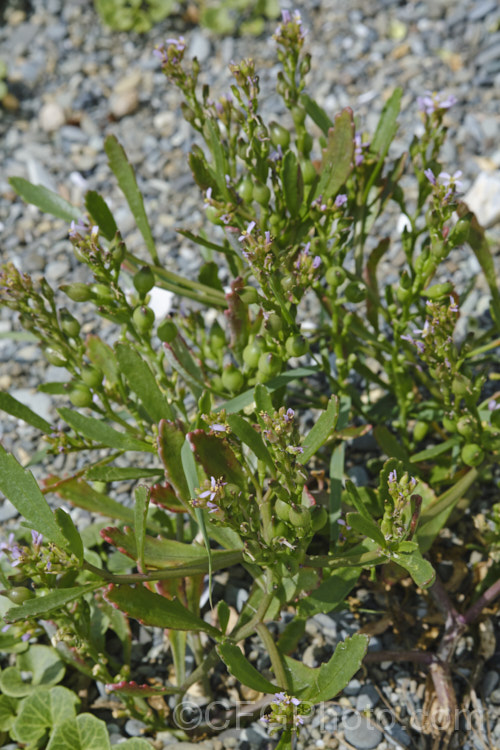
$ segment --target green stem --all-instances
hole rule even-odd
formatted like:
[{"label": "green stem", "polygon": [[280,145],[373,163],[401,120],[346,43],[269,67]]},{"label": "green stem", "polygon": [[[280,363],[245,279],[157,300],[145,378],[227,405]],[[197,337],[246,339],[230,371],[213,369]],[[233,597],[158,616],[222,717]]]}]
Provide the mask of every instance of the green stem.
[{"label": "green stem", "polygon": [[260,637],[269,654],[274,673],[279,686],[288,692],[291,692],[291,685],[285,670],[281,655],[271,634],[268,629],[262,622],[256,625],[256,630]]},{"label": "green stem", "polygon": [[233,641],[239,641],[249,637],[256,629],[258,623],[262,622],[274,596],[272,591],[265,594],[264,595],[253,617],[246,624],[239,627],[237,625],[230,635]]}]

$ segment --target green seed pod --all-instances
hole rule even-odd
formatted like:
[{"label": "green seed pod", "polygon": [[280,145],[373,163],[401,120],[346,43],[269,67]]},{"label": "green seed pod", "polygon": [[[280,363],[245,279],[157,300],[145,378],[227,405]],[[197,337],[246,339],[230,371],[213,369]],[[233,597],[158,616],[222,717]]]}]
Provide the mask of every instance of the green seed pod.
[{"label": "green seed pod", "polygon": [[293,526],[301,528],[307,531],[311,528],[311,513],[309,509],[303,506],[299,505],[295,505],[290,508],[289,521]]},{"label": "green seed pod", "polygon": [[142,334],[148,333],[154,324],[155,316],[152,309],[144,305],[136,307],[132,316],[134,324],[139,332]]},{"label": "green seed pod", "polygon": [[312,161],[308,159],[300,160],[299,161],[303,179],[305,185],[311,185],[317,177],[317,172]]},{"label": "green seed pod", "polygon": [[218,209],[212,205],[208,205],[206,208],[206,217],[212,224],[217,225],[224,225],[220,218]]},{"label": "green seed pod", "polygon": [[465,218],[461,218],[456,224],[450,233],[448,240],[452,247],[455,247],[462,244],[466,242],[468,238],[470,230],[470,221]]},{"label": "green seed pod", "polygon": [[476,467],[480,465],[483,461],[485,457],[484,452],[478,444],[473,443],[465,445],[462,449],[461,454],[463,462],[468,466],[472,467]]},{"label": "green seed pod", "polygon": [[93,294],[97,297],[97,301],[102,304],[103,303],[113,301],[115,300],[115,296],[113,291],[108,285],[101,283],[96,283],[91,286],[91,290]]},{"label": "green seed pod", "polygon": [[295,125],[297,127],[301,126],[305,121],[306,116],[306,112],[304,108],[298,105],[294,105],[291,109],[292,118]]},{"label": "green seed pod", "polygon": [[258,366],[259,373],[265,377],[272,377],[276,375],[281,371],[282,361],[279,356],[271,352],[265,352],[260,355]]},{"label": "green seed pod", "polygon": [[144,266],[139,270],[137,271],[133,278],[133,283],[135,288],[142,298],[154,287],[155,281],[155,277],[153,272],[149,266]]},{"label": "green seed pod", "polygon": [[305,156],[309,155],[312,149],[313,145],[313,139],[311,135],[307,132],[303,132],[298,136],[297,141],[297,147],[300,152]]},{"label": "green seed pod", "polygon": [[75,282],[68,285],[63,285],[58,288],[64,293],[72,300],[76,302],[82,302],[87,301],[92,298],[92,293],[90,287],[83,283]]},{"label": "green seed pod", "polygon": [[240,391],[244,384],[244,378],[240,370],[233,364],[229,364],[223,370],[221,378],[223,387],[233,393]]},{"label": "green seed pod", "polygon": [[244,177],[237,185],[237,190],[238,194],[244,203],[250,203],[253,198],[253,190],[254,188],[252,180],[248,177]]},{"label": "green seed pod", "polygon": [[15,587],[6,592],[8,597],[14,604],[19,605],[23,604],[26,601],[35,597],[35,593],[27,587]]},{"label": "green seed pod", "polygon": [[346,274],[344,270],[340,267],[335,266],[331,266],[325,273],[325,279],[328,285],[334,288],[338,287],[344,282]]},{"label": "green seed pod", "polygon": [[284,537],[286,538],[289,532],[288,528],[283,521],[276,521],[272,523],[271,532],[271,539],[278,539]]},{"label": "green seed pod", "polygon": [[458,420],[456,426],[456,430],[459,434],[468,439],[471,439],[475,431],[473,421],[468,417],[463,417]]},{"label": "green seed pod", "polygon": [[49,363],[55,366],[60,367],[65,367],[67,364],[67,360],[65,356],[59,351],[51,347],[46,347],[43,351],[46,358]]},{"label": "green seed pod", "polygon": [[263,352],[265,352],[265,342],[262,336],[258,336],[244,348],[242,355],[244,363],[251,368],[255,368],[258,366],[260,357]]},{"label": "green seed pod", "polygon": [[274,510],[276,515],[281,521],[288,522],[290,514],[291,506],[280,498],[278,498],[275,503]]},{"label": "green seed pod", "polygon": [[302,335],[298,334],[289,337],[286,342],[285,346],[287,354],[291,357],[300,357],[304,355],[309,349],[309,345],[306,339]]},{"label": "green seed pod", "polygon": [[452,433],[452,434],[456,432],[456,424],[454,420],[447,416],[442,417],[442,423],[444,428],[450,433]]},{"label": "green seed pod", "polygon": [[328,513],[326,509],[322,506],[315,505],[311,510],[311,515],[312,531],[316,532],[323,528],[327,522],[328,518]]},{"label": "green seed pod", "polygon": [[169,343],[173,341],[177,335],[177,328],[174,322],[170,319],[166,319],[158,326],[157,330],[157,334],[160,340],[163,342]]},{"label": "green seed pod", "polygon": [[73,338],[78,337],[81,327],[79,321],[65,308],[61,308],[59,312],[61,324],[61,328],[65,334]]},{"label": "green seed pod", "polygon": [[463,397],[470,392],[471,385],[471,381],[466,377],[462,374],[458,373],[455,377],[452,383],[451,388],[454,395],[458,397]]},{"label": "green seed pod", "polygon": [[256,201],[262,206],[267,206],[270,200],[271,192],[268,186],[264,184],[260,183],[255,185],[253,191],[253,196]]},{"label": "green seed pod", "polygon": [[224,330],[216,320],[211,327],[210,332],[210,346],[212,351],[219,352],[227,348],[226,336]]},{"label": "green seed pod", "polygon": [[93,365],[83,366],[80,375],[84,383],[91,388],[95,388],[99,387],[102,382],[103,378],[103,374],[101,370],[97,367]]},{"label": "green seed pod", "polygon": [[269,316],[264,325],[266,330],[274,336],[278,336],[282,332],[283,328],[283,320],[279,314],[273,312]]},{"label": "green seed pod", "polygon": [[270,126],[270,136],[272,144],[276,147],[281,146],[284,150],[288,148],[290,141],[290,134],[288,130],[287,130],[277,122],[271,122],[269,128]]},{"label": "green seed pod", "polygon": [[115,267],[119,267],[123,261],[125,257],[125,246],[123,241],[119,241],[117,245],[112,249],[111,254],[113,263]]},{"label": "green seed pod", "polygon": [[354,303],[358,303],[362,301],[366,298],[366,288],[363,284],[356,282],[352,282],[347,285],[344,293],[348,301]]},{"label": "green seed pod", "polygon": [[432,300],[436,300],[446,296],[448,296],[452,293],[454,288],[452,282],[442,283],[436,284],[422,291],[421,295],[428,298]]},{"label": "green seed pod", "polygon": [[426,436],[428,432],[429,428],[429,423],[421,421],[417,421],[414,426],[413,431],[413,438],[417,444],[418,443],[421,442]]},{"label": "green seed pod", "polygon": [[87,385],[80,383],[74,383],[70,385],[69,397],[72,404],[78,408],[89,407],[92,405],[93,401],[92,393]]}]

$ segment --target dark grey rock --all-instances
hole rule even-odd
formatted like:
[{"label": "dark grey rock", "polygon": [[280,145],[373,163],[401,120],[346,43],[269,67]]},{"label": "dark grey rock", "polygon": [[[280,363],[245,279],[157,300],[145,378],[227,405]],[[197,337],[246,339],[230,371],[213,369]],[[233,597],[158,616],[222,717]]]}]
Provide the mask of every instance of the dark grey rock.
[{"label": "dark grey rock", "polygon": [[353,713],[348,716],[344,716],[342,722],[344,730],[344,736],[347,742],[359,750],[371,750],[379,745],[383,738],[382,733],[365,717],[358,713]]},{"label": "dark grey rock", "polygon": [[380,697],[377,691],[373,685],[364,685],[361,689],[357,696],[356,705],[356,710],[361,712],[367,709],[373,709],[377,705],[380,700]]}]

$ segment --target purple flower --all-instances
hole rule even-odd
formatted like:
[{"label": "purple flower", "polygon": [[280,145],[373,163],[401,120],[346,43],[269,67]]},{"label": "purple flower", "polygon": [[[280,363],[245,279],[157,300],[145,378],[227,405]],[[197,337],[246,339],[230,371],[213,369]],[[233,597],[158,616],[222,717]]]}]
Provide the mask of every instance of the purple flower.
[{"label": "purple flower", "polygon": [[251,221],[248,225],[245,231],[244,229],[242,233],[239,237],[238,240],[240,242],[244,241],[247,237],[251,235],[251,233],[255,227],[256,226],[256,222],[255,221]]},{"label": "purple flower", "polygon": [[494,411],[500,408],[500,403],[498,403],[495,399],[491,399],[488,403],[488,410],[490,411]]},{"label": "purple flower", "polygon": [[285,9],[285,10],[282,11],[282,22],[286,24],[290,23],[291,21],[291,16],[289,11]]},{"label": "purple flower", "polygon": [[37,548],[38,549],[42,544],[43,540],[43,536],[41,533],[34,530],[31,530],[32,542],[33,547]]},{"label": "purple flower", "polygon": [[420,111],[425,112],[426,115],[430,116],[435,112],[441,110],[446,110],[452,107],[457,101],[456,97],[452,95],[445,96],[443,93],[438,93],[427,91],[424,96],[417,98],[417,104]]},{"label": "purple flower", "polygon": [[388,481],[391,482],[397,482],[397,474],[396,470],[392,470],[389,474],[388,477]]},{"label": "purple flower", "polygon": [[283,418],[286,424],[292,421],[294,417],[294,411],[292,408],[288,408]]},{"label": "purple flower", "polygon": [[226,432],[226,428],[225,425],[220,424],[216,423],[214,423],[210,425],[211,430],[212,430],[216,432]]},{"label": "purple flower", "polygon": [[28,631],[22,635],[20,639],[24,642],[30,641],[29,640],[31,637],[31,631]]},{"label": "purple flower", "polygon": [[456,302],[452,296],[450,294],[450,302],[449,311],[455,313],[457,313],[459,310],[458,306]]},{"label": "purple flower", "polygon": [[209,513],[213,513],[219,511],[219,507],[214,503],[212,501],[208,501],[207,504],[207,508]]},{"label": "purple flower", "polygon": [[316,255],[313,260],[312,264],[312,268],[316,269],[320,266],[321,262],[321,259],[319,255]]},{"label": "purple flower", "polygon": [[333,205],[337,208],[339,208],[346,204],[348,199],[346,194],[338,194]]},{"label": "purple flower", "polygon": [[442,172],[438,175],[438,179],[440,183],[445,187],[449,187],[454,192],[458,191],[462,191],[463,187],[463,183],[459,179],[462,175],[462,171],[457,169],[452,176],[446,172]]},{"label": "purple flower", "polygon": [[83,234],[85,234],[89,231],[89,227],[84,219],[80,218],[77,222],[72,221],[70,225],[69,237],[72,239],[76,239]]},{"label": "purple flower", "polygon": [[173,38],[168,38],[165,40],[165,44],[170,46],[174,46],[175,47],[177,51],[181,52],[185,50],[186,45],[184,37],[180,36],[179,39]]},{"label": "purple flower", "polygon": [[266,230],[265,233],[265,244],[267,245],[271,244],[272,240],[271,235],[269,230]]},{"label": "purple flower", "polygon": [[436,178],[433,173],[431,169],[430,168],[423,171],[425,176],[429,181],[432,185],[436,185]]},{"label": "purple flower", "polygon": [[293,696],[290,700],[291,703],[295,706],[296,706],[300,705],[301,701],[298,699],[294,697]]},{"label": "purple flower", "polygon": [[274,695],[274,703],[278,704],[282,702],[286,699],[286,694],[283,692],[279,692]]}]

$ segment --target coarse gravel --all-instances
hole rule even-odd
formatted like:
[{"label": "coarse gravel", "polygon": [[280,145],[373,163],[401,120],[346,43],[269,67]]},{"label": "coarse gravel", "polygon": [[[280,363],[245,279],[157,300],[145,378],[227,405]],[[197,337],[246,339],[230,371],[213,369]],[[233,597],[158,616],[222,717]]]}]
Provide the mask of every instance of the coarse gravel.
[{"label": "coarse gravel", "polygon": [[[198,57],[215,96],[224,93],[230,85],[229,62],[251,55],[256,60],[261,82],[263,113],[287,125],[287,113],[273,90],[277,70],[271,24],[260,38],[219,38],[197,27],[189,27],[178,13],[144,35],[115,33],[102,27],[89,0],[20,0],[7,3],[0,35],[0,57],[8,63],[9,109],[0,113],[0,253],[2,262],[14,261],[21,271],[45,276],[52,285],[86,280],[72,253],[65,224],[21,203],[7,181],[10,176],[21,176],[56,191],[79,206],[87,189],[97,190],[112,203],[117,221],[131,248],[142,253],[141,238],[108,167],[102,144],[107,135],[116,134],[135,168],[160,255],[168,268],[193,276],[200,260],[196,248],[176,233],[176,226],[196,230],[203,224],[203,203],[186,163],[194,135],[180,115],[180,96],[163,75],[151,50],[167,36],[185,35],[189,55]],[[401,125],[393,150],[402,151],[420,127],[416,98],[428,89],[454,95],[458,101],[446,117],[450,135],[444,151],[445,168],[451,173],[460,168],[468,197],[483,211],[498,253],[500,186],[500,5],[494,0],[441,0],[406,2],[402,0],[307,0],[299,4],[313,57],[309,90],[332,117],[346,105],[353,109],[362,130],[373,132],[385,101],[396,86],[403,86]],[[320,748],[425,748],[427,742],[418,730],[425,674],[405,664],[381,663],[353,679],[343,695],[311,716],[298,741],[297,750]],[[34,390],[39,381],[61,379],[61,371],[45,363],[37,346],[18,339],[0,338],[0,385],[49,420],[55,416],[49,397]],[[485,714],[476,729],[456,735],[463,750],[500,746],[500,691],[498,687],[499,649],[486,665],[476,698]],[[315,616],[308,624],[302,647],[305,661],[312,667],[331,652],[337,641],[358,630],[358,620],[350,613]],[[239,730],[230,729],[195,746],[164,733],[157,739],[164,747],[262,750],[276,746],[261,723]],[[0,424],[0,440],[23,464],[41,446],[30,426],[3,415]],[[475,257],[463,249],[446,262],[446,272],[460,290],[479,271]],[[469,296],[464,320],[484,314],[489,304],[485,286],[481,286]],[[136,647],[146,655],[162,648],[161,634],[145,628]],[[141,733],[139,722],[130,721],[125,726],[111,725],[112,742]],[[390,648],[395,639],[390,629],[371,638],[370,650]],[[6,500],[0,508],[0,523],[6,528],[17,522],[15,508]],[[1,309],[0,334],[20,330],[10,310]],[[76,458],[71,455],[58,457],[51,468],[56,472],[74,471]],[[401,259],[395,254],[387,271],[388,281],[396,280]],[[244,591],[237,580],[232,587],[234,606],[241,606]],[[253,653],[260,669],[266,660],[256,639]],[[75,520],[83,526],[91,520],[83,511],[75,511]],[[467,646],[464,642],[462,678],[467,681]],[[476,183],[478,177],[487,182],[486,195]],[[384,607],[367,596],[366,607]]]}]

